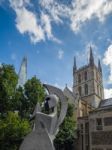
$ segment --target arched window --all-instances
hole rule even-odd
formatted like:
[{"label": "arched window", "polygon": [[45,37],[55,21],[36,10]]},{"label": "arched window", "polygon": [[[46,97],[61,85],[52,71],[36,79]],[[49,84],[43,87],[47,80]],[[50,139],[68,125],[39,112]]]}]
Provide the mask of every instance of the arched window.
[{"label": "arched window", "polygon": [[87,71],[85,71],[84,76],[85,80],[87,80]]},{"label": "arched window", "polygon": [[79,93],[79,97],[80,95],[81,97],[82,89],[80,85],[78,89]]},{"label": "arched window", "polygon": [[89,85],[85,84],[85,95],[88,95],[88,86]]},{"label": "arched window", "polygon": [[78,78],[78,82],[81,83],[81,75],[79,73]]}]

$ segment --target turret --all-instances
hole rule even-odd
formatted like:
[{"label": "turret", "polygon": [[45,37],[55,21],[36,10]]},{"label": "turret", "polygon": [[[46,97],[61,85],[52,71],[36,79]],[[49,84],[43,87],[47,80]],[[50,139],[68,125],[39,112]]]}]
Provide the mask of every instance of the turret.
[{"label": "turret", "polygon": [[89,62],[90,66],[93,66],[94,64],[94,59],[92,49],[90,45],[90,53]]},{"label": "turret", "polygon": [[100,61],[100,58],[98,61],[98,69],[101,73],[102,75],[102,69]]},{"label": "turret", "polygon": [[77,70],[76,61],[76,57],[74,55],[74,62],[73,69],[73,73]]}]

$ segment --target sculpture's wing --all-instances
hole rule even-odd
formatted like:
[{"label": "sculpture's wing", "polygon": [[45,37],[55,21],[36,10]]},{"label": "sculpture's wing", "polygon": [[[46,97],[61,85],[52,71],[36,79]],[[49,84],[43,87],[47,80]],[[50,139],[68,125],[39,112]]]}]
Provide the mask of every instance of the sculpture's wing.
[{"label": "sculpture's wing", "polygon": [[54,131],[54,133],[56,133],[59,126],[63,121],[66,115],[68,105],[67,100],[63,93],[61,89],[55,87],[50,85],[44,84],[43,86],[48,90],[49,94],[54,94],[58,96],[61,102],[61,109],[59,117],[57,122],[56,127]]}]

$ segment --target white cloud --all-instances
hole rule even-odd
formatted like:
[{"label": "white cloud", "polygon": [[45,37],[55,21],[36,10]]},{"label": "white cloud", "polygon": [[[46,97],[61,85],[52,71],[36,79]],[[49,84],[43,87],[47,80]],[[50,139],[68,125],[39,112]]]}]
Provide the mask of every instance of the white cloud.
[{"label": "white cloud", "polygon": [[9,0],[10,2],[11,7],[13,8],[16,13],[16,26],[20,33],[22,34],[27,33],[29,35],[31,42],[36,43],[42,40],[44,41],[47,35],[47,38],[56,42],[61,43],[60,40],[59,40],[53,36],[52,31],[51,22],[50,17],[46,14],[42,13],[41,17],[40,18],[36,17],[39,15],[37,14],[32,11],[27,9],[26,7],[27,5],[29,6],[31,5],[30,0]]},{"label": "white cloud", "polygon": [[57,1],[53,0],[40,0],[40,3],[43,9],[47,10],[51,17],[54,22],[59,23],[63,23],[63,22],[62,18],[65,17],[69,19],[70,19],[71,23],[70,24],[71,29],[75,32],[79,31],[81,27],[82,24],[88,20],[92,19],[94,17],[98,18],[100,22],[103,22],[105,19],[106,15],[112,13],[112,1],[108,0],[88,0],[73,0],[71,1],[71,5],[64,5],[64,4],[60,2],[58,3]]},{"label": "white cloud", "polygon": [[28,3],[29,5],[29,0],[10,0],[11,7],[15,10],[16,14],[16,26],[20,33],[25,34],[23,33],[28,33],[32,42],[35,43],[41,40],[44,40],[44,34],[42,29],[40,25],[38,25],[36,15],[32,12],[26,9],[25,7]]},{"label": "white cloud", "polygon": [[47,35],[48,39],[50,39],[58,43],[61,43],[61,41],[54,37],[52,33],[51,19],[47,14],[43,13],[41,15],[41,22],[44,33]]},{"label": "white cloud", "polygon": [[16,23],[17,28],[20,32],[21,33],[28,33],[30,37],[31,41],[35,43],[41,40],[45,40],[44,33],[40,25],[37,24],[37,20],[35,14],[34,14],[26,9],[27,8],[21,8],[23,9],[18,9],[16,10],[17,16],[16,21],[17,25]]},{"label": "white cloud", "polygon": [[47,11],[49,15],[50,16],[52,21],[58,24],[61,23],[63,23],[63,21],[61,17],[68,17],[69,11],[70,13],[70,8],[69,7],[64,5],[65,4],[59,3],[55,0],[40,0],[40,4],[43,10]]},{"label": "white cloud", "polygon": [[[9,0],[11,6],[14,10],[16,13],[16,26],[20,33],[25,34],[23,33],[27,33],[30,37],[31,41],[34,43],[38,42],[42,40],[44,41],[46,38],[54,41],[60,43],[58,39],[54,37],[53,32],[53,27],[52,23],[58,24],[67,23],[62,18],[66,18],[70,21],[69,25],[73,32],[75,32],[79,31],[81,27],[86,21],[90,20],[95,17],[101,22],[103,22],[108,14],[112,13],[112,0],[86,0],[72,0],[70,5],[63,4],[63,2],[54,0],[40,0],[38,1],[38,5],[33,5],[33,1],[29,0]],[[35,7],[35,9],[29,9],[27,8],[31,6],[31,8]],[[37,10],[41,11],[37,13],[38,12],[33,10]]]},{"label": "white cloud", "polygon": [[103,62],[105,65],[109,66],[110,71],[109,78],[109,82],[112,83],[112,43],[107,49],[105,52],[103,60]]},{"label": "white cloud", "polygon": [[47,15],[43,13],[41,15],[41,20],[43,27],[45,33],[46,33],[48,38],[52,38],[54,36],[52,34],[51,21],[48,15]]},{"label": "white cloud", "polygon": [[59,50],[58,53],[58,59],[62,60],[60,59],[62,59],[64,55],[64,51],[63,50]]},{"label": "white cloud", "polygon": [[109,89],[104,89],[104,93],[105,99],[108,98],[112,98],[112,89],[111,88]]},{"label": "white cloud", "polygon": [[75,32],[79,31],[81,27],[82,24],[88,20],[92,19],[94,17],[98,18],[100,22],[103,22],[108,14],[112,13],[112,1],[108,0],[88,0],[72,0],[71,5],[65,5],[61,3],[54,0],[40,0],[40,3],[43,9],[47,10],[47,11],[51,17],[52,21],[56,22],[57,23],[63,23],[63,22],[62,18],[65,17],[69,19],[70,19],[71,23],[70,24],[70,28]]},{"label": "white cloud", "polygon": [[86,0],[73,0],[72,4],[73,6],[73,10],[71,12],[71,28],[74,32],[78,32],[76,31],[80,30],[81,25],[88,20],[92,19],[93,17],[97,17],[101,22],[105,20],[106,15],[109,15],[107,14],[112,13],[112,1],[108,0],[88,0],[90,1]]}]

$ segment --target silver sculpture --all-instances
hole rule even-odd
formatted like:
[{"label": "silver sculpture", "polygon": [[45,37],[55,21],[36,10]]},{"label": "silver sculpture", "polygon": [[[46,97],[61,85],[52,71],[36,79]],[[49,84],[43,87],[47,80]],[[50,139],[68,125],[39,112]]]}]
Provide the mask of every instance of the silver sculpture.
[{"label": "silver sculpture", "polygon": [[[23,142],[20,147],[20,150],[54,150],[53,141],[57,133],[58,133],[60,124],[62,123],[65,117],[67,111],[67,107],[68,105],[67,100],[63,94],[63,92],[58,88],[49,85],[45,85],[44,83],[44,87],[48,90],[49,94],[45,99],[44,104],[45,111],[49,112],[46,114],[42,112],[41,113],[42,106],[41,108],[39,104],[37,104],[33,114],[32,117],[32,118],[36,118],[34,120],[34,126],[33,130],[30,134],[26,136]],[[57,108],[58,102],[59,100],[61,103],[61,107],[59,116],[57,113]]]}]

